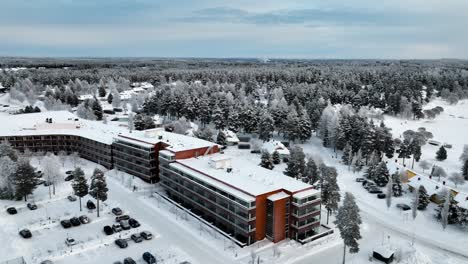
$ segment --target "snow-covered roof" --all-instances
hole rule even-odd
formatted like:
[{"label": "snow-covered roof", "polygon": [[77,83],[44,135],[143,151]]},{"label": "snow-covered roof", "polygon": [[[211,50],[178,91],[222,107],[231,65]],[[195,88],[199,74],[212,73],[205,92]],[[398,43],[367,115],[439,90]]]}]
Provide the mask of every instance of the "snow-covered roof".
[{"label": "snow-covered roof", "polygon": [[[177,160],[177,162],[195,170],[202,172],[219,181],[221,186],[225,186],[229,185],[244,191],[253,196],[257,196],[263,194],[280,190],[284,190],[290,192],[298,192],[311,187],[312,186],[287,176],[279,172],[261,167],[258,163],[248,158],[247,155],[238,155],[217,153],[211,155],[188,159],[181,160]],[[210,165],[210,161],[213,158],[218,159],[222,157],[231,159],[231,172],[225,169],[217,169]]]},{"label": "snow-covered roof", "polygon": [[288,198],[291,196],[286,193],[282,191],[277,193],[276,193],[267,197],[268,200],[272,201],[276,201]]},{"label": "snow-covered roof", "polygon": [[458,206],[465,209],[468,209],[468,195],[467,193],[459,192],[454,198],[457,203]]},{"label": "snow-covered roof", "polygon": [[284,144],[279,141],[275,140],[271,140],[264,143],[262,148],[266,150],[267,152],[271,154],[275,151],[276,151],[281,155],[289,155],[290,153],[290,151],[284,145]]},{"label": "snow-covered roof", "polygon": [[374,248],[373,251],[379,254],[383,257],[388,259],[389,258],[394,254],[395,254],[396,250],[393,246],[388,244],[384,244]]},{"label": "snow-covered roof", "polygon": [[293,196],[294,198],[301,199],[320,193],[320,191],[315,189],[310,189],[308,190],[296,193]]},{"label": "snow-covered roof", "polygon": [[[15,115],[0,114],[0,122],[3,126],[0,130],[0,136],[31,135],[70,135],[81,136],[93,140],[107,144],[111,144],[115,138],[126,140],[135,144],[152,145],[162,142],[168,145],[167,149],[171,151],[180,151],[190,149],[209,147],[216,144],[204,140],[164,131],[163,129],[154,129],[129,133],[128,129],[120,126],[109,124],[104,124],[99,121],[92,121],[79,118],[67,111],[51,111],[45,112]],[[52,118],[52,123],[45,122],[46,118]]]},{"label": "snow-covered roof", "polygon": [[81,95],[77,98],[82,101],[89,99],[93,99],[94,97],[93,95],[89,94],[83,94],[85,95]]},{"label": "snow-covered roof", "polygon": [[408,185],[416,189],[420,189],[419,188],[422,184],[430,195],[438,193],[444,189],[453,189],[443,184],[443,180],[439,181],[432,179],[426,176],[421,175],[417,175],[408,180]]}]

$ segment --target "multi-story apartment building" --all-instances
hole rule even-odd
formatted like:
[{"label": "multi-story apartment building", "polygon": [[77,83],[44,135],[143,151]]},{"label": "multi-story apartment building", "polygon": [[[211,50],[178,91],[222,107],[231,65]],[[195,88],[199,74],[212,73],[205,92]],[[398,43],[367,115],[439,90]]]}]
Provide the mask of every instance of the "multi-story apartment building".
[{"label": "multi-story apartment building", "polygon": [[320,193],[311,186],[271,170],[265,169],[239,155],[231,155],[219,153],[184,159],[179,158],[172,152],[164,150],[159,152],[161,184],[165,189],[169,197],[230,235],[241,245],[248,245],[262,239],[267,238],[275,242],[288,238],[305,242],[319,232],[321,204]]}]

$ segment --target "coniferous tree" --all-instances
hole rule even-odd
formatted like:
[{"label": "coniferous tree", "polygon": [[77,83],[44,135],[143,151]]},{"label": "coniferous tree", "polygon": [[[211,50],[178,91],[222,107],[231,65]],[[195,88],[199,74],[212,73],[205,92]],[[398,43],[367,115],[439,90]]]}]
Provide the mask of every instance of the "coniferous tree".
[{"label": "coniferous tree", "polygon": [[216,139],[216,143],[222,146],[226,146],[226,136],[224,132],[223,131],[219,131]]},{"label": "coniferous tree", "polygon": [[103,111],[101,106],[98,100],[96,98],[93,100],[92,109],[94,114],[96,118],[97,121],[102,120],[103,115]]},{"label": "coniferous tree", "polygon": [[464,179],[468,181],[468,159],[464,161],[462,169],[462,175],[464,178]]},{"label": "coniferous tree", "polygon": [[348,144],[346,144],[343,150],[342,160],[343,164],[348,165],[350,165],[352,161],[352,149],[350,145]]},{"label": "coniferous tree", "polygon": [[318,168],[313,158],[311,157],[309,157],[304,171],[304,176],[307,177],[309,185],[310,184],[315,184],[320,178]]},{"label": "coniferous tree", "polygon": [[341,197],[339,191],[339,187],[337,183],[337,170],[333,167],[324,166],[322,169],[321,195],[322,203],[327,210],[327,225],[328,223],[330,214],[338,209],[338,205]]},{"label": "coniferous tree", "polygon": [[392,202],[393,188],[393,181],[392,177],[389,177],[389,180],[386,187],[387,187],[386,198],[386,203],[388,210],[390,207]]},{"label": "coniferous tree", "polygon": [[419,194],[418,197],[419,200],[418,205],[418,210],[425,210],[427,206],[430,202],[430,198],[424,186],[422,185],[421,184],[418,190],[417,190]]},{"label": "coniferous tree", "polygon": [[96,199],[97,205],[97,217],[99,217],[100,208],[99,203],[99,201],[103,201],[103,202],[107,200],[107,194],[108,190],[106,180],[103,172],[98,169],[95,169],[92,176],[91,181],[89,194],[94,198]]},{"label": "coniferous tree", "polygon": [[436,159],[439,161],[443,161],[443,160],[447,159],[447,152],[446,150],[442,145],[437,152],[436,155]]},{"label": "coniferous tree", "polygon": [[108,97],[107,95],[107,102],[110,104],[112,104],[113,100],[113,96],[112,93],[109,93]]},{"label": "coniferous tree", "polygon": [[236,109],[235,111],[231,110],[229,113],[228,120],[227,119],[228,125],[228,129],[236,133],[237,132],[238,132],[241,126],[241,123],[240,123],[238,111]]},{"label": "coniferous tree", "polygon": [[299,126],[300,126],[299,122],[299,118],[296,111],[294,107],[291,107],[291,109],[287,116],[286,123],[285,131],[287,135],[288,140],[293,141],[293,142],[297,139],[298,139],[300,134],[300,130]]},{"label": "coniferous tree", "polygon": [[302,175],[304,175],[305,163],[305,155],[301,147],[297,146],[295,146],[291,149],[290,153],[290,157],[289,160],[287,164],[287,167],[284,173],[286,175],[293,178],[302,178]]},{"label": "coniferous tree", "polygon": [[412,154],[410,147],[409,148],[409,143],[405,141],[403,142],[402,142],[401,146],[400,146],[398,158],[402,158],[403,160],[403,164],[405,164],[405,159],[411,157],[411,152]]},{"label": "coniferous tree", "polygon": [[306,111],[304,109],[299,120],[299,131],[298,129],[299,135],[299,139],[302,141],[300,142],[304,142],[309,139],[312,135],[312,131],[310,119]]},{"label": "coniferous tree", "polygon": [[214,124],[216,129],[220,130],[225,128],[225,121],[222,110],[218,107],[213,111],[212,117],[213,118],[211,118]]},{"label": "coniferous tree", "polygon": [[98,89],[99,98],[100,97],[105,97],[106,93],[106,91],[104,87],[103,86],[99,86]]},{"label": "coniferous tree", "polygon": [[138,131],[145,130],[145,126],[143,118],[143,114],[136,114],[133,119],[133,125],[135,130],[140,130]]},{"label": "coniferous tree", "polygon": [[377,186],[384,187],[388,183],[389,179],[389,172],[385,162],[382,161],[376,168],[373,179]]},{"label": "coniferous tree", "polygon": [[210,107],[208,98],[205,96],[204,96],[200,99],[199,103],[198,114],[200,121],[202,124],[204,126],[210,123],[211,119],[211,109]]},{"label": "coniferous tree", "polygon": [[143,115],[143,119],[144,129],[149,129],[156,128],[155,122],[154,121],[152,117],[147,115]]},{"label": "coniferous tree", "polygon": [[262,116],[258,125],[258,129],[259,139],[263,140],[263,142],[269,141],[272,136],[272,134],[274,130],[274,121],[272,117],[266,112],[262,115]]},{"label": "coniferous tree", "polygon": [[18,154],[17,152],[11,145],[8,141],[2,141],[0,145],[0,157],[8,156],[12,161],[17,161],[18,159]]},{"label": "coniferous tree", "polygon": [[361,238],[360,229],[360,225],[362,222],[359,212],[360,211],[355,201],[354,197],[350,192],[346,192],[344,199],[343,204],[338,210],[335,223],[337,227],[340,231],[340,234],[344,242],[343,263],[345,263],[346,247],[349,247],[349,253],[355,253],[359,252],[359,245],[357,241]]},{"label": "coniferous tree", "polygon": [[29,160],[23,159],[18,159],[16,171],[14,174],[13,183],[15,186],[15,195],[17,199],[24,198],[24,201],[27,201],[27,196],[33,193],[37,186],[38,177],[34,171],[34,168],[30,165]]},{"label": "coniferous tree", "polygon": [[402,182],[401,181],[400,174],[397,172],[395,172],[391,177],[393,185],[392,183],[392,186],[393,196],[398,197],[402,196],[403,192]]},{"label": "coniferous tree", "polygon": [[363,176],[367,179],[369,180],[373,180],[375,175],[375,174],[378,164],[376,165],[372,165],[368,166],[367,170],[365,171]]},{"label": "coniferous tree", "polygon": [[263,150],[261,157],[261,161],[260,166],[271,170],[275,167],[274,166],[270,156],[268,152],[264,151]]},{"label": "coniferous tree", "polygon": [[276,149],[272,154],[272,160],[273,164],[278,165],[276,164],[280,164],[281,160],[279,153]]},{"label": "coniferous tree", "polygon": [[85,175],[83,171],[80,167],[77,167],[73,172],[74,178],[72,183],[72,187],[76,196],[80,197],[79,198],[80,211],[82,211],[82,206],[81,199],[88,194],[88,190],[89,188]]}]

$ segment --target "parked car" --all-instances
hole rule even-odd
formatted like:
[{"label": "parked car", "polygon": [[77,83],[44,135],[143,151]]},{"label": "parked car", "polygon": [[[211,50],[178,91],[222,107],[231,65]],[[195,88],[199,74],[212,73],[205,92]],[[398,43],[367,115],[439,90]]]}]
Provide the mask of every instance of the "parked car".
[{"label": "parked car", "polygon": [[140,224],[136,219],[132,218],[131,217],[128,221],[130,225],[132,228],[136,228],[140,226]]},{"label": "parked car", "polygon": [[113,223],[112,228],[114,232],[119,232],[123,230],[120,224],[114,224]]},{"label": "parked car", "polygon": [[81,223],[80,220],[76,217],[74,217],[70,219],[70,223],[74,226],[78,226],[82,224]]},{"label": "parked car", "polygon": [[369,193],[374,194],[379,194],[384,193],[377,187],[370,187],[368,190]]},{"label": "parked car", "polygon": [[63,220],[60,222],[63,228],[68,228],[72,227],[72,225],[70,221],[71,220]]},{"label": "parked car", "polygon": [[120,224],[123,230],[127,230],[131,229],[131,227],[128,220],[122,220],[121,219]]},{"label": "parked car", "polygon": [[18,233],[24,238],[31,238],[32,236],[32,234],[29,229],[23,229]]},{"label": "parked car", "polygon": [[131,238],[135,243],[139,243],[143,241],[143,239],[141,235],[139,234],[141,233],[136,233],[131,235]]},{"label": "parked car", "polygon": [[123,239],[117,239],[116,241],[115,239],[115,244],[119,246],[120,248],[124,248],[128,247],[128,243]]},{"label": "parked car", "polygon": [[143,256],[143,259],[147,262],[145,263],[152,264],[156,263],[156,259],[152,254],[148,252],[144,252],[142,258]]},{"label": "parked car", "polygon": [[96,209],[96,205],[90,200],[88,200],[86,205],[88,209]]},{"label": "parked car", "polygon": [[73,171],[71,170],[69,170],[65,172],[67,175],[73,174]]},{"label": "parked car", "polygon": [[377,198],[380,199],[385,199],[386,198],[386,194],[382,193],[378,193],[380,194],[377,194]]},{"label": "parked car", "polygon": [[67,246],[72,246],[77,244],[76,240],[72,238],[66,238],[65,243]]},{"label": "parked car", "polygon": [[111,235],[115,232],[114,231],[110,226],[106,225],[107,226],[104,226],[103,230],[106,235]]},{"label": "parked car", "polygon": [[34,203],[28,203],[27,206],[30,210],[36,210],[38,208],[36,204]]},{"label": "parked car", "polygon": [[131,258],[132,257],[128,257],[124,259],[124,264],[136,264],[136,261]]},{"label": "parked car", "polygon": [[8,214],[12,215],[17,214],[17,211],[15,207],[10,207],[5,210],[9,213]]},{"label": "parked car", "polygon": [[72,174],[67,176],[63,179],[66,181],[70,181],[74,179],[74,175]]},{"label": "parked car", "polygon": [[146,240],[151,240],[153,237],[151,232],[147,231],[144,231],[139,234]]},{"label": "parked car", "polygon": [[44,184],[44,186],[51,186],[53,183],[49,181],[45,181]]},{"label": "parked car", "polygon": [[119,222],[123,220],[128,220],[130,219],[129,215],[119,215],[121,216],[117,216],[115,219],[116,222]]},{"label": "parked car", "polygon": [[53,264],[53,261],[49,260],[45,260],[41,262],[39,263],[41,264]]},{"label": "parked car", "polygon": [[76,196],[73,195],[69,195],[68,197],[67,195],[67,199],[72,202],[76,201],[77,200]]},{"label": "parked car", "polygon": [[363,178],[358,177],[360,178],[356,178],[356,182],[363,182],[366,180]]},{"label": "parked car", "polygon": [[113,262],[113,264],[122,264],[122,262],[120,261],[117,261]]},{"label": "parked car", "polygon": [[35,172],[36,176],[40,178],[43,177],[43,172],[39,170]]},{"label": "parked car", "polygon": [[408,205],[401,203],[400,203],[395,206],[403,211],[407,211],[411,209],[412,208]]},{"label": "parked car", "polygon": [[377,187],[377,185],[375,183],[371,182],[368,181],[366,185],[363,187],[367,190],[368,190],[373,187]]},{"label": "parked car", "polygon": [[114,207],[116,208],[112,208],[112,210],[111,210],[113,214],[117,216],[122,215],[123,211],[118,207]]},{"label": "parked car", "polygon": [[79,221],[83,224],[87,224],[91,221],[90,220],[86,215],[82,215],[79,217]]},{"label": "parked car", "polygon": [[36,181],[36,185],[41,185],[45,184],[46,181],[42,179],[40,179]]}]

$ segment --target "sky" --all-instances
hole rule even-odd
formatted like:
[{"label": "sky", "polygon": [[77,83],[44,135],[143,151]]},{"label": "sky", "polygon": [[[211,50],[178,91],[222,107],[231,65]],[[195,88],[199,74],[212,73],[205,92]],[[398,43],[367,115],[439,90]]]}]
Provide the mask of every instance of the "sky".
[{"label": "sky", "polygon": [[229,58],[285,58],[332,59],[409,59],[468,58],[468,0],[319,0],[294,1],[290,0],[193,0],[21,0],[0,0],[0,56],[73,57],[206,57]]}]

